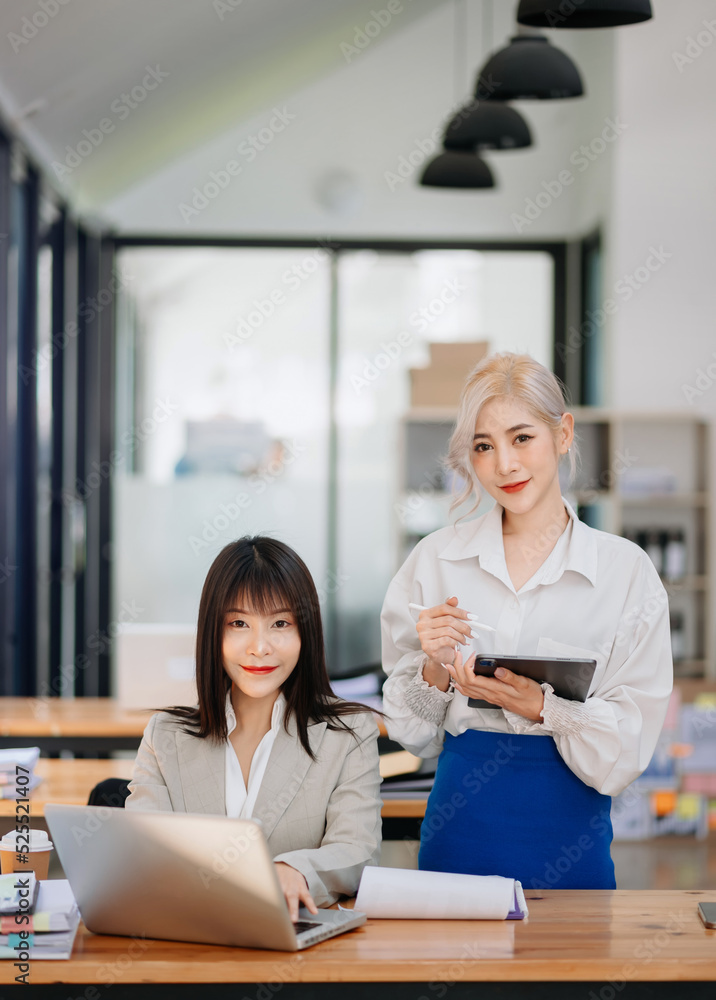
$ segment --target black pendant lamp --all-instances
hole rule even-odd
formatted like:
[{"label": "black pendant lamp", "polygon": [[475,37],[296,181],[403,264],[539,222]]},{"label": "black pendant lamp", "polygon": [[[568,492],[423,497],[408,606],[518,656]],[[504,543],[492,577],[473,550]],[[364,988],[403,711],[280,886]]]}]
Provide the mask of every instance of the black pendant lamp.
[{"label": "black pendant lamp", "polygon": [[448,150],[438,155],[427,164],[420,178],[420,184],[424,186],[463,189],[485,189],[495,187],[495,182],[488,164],[474,153]]},{"label": "black pendant lamp", "polygon": [[652,18],[652,8],[649,0],[572,0],[568,3],[545,0],[521,0],[518,7],[517,18],[518,23],[539,28],[596,28],[611,27],[643,22]]},{"label": "black pendant lamp", "polygon": [[584,92],[582,81],[576,65],[564,52],[550,44],[544,35],[522,34],[510,39],[510,44],[497,52],[485,63],[478,77],[475,93],[477,99],[501,101],[525,99],[564,99],[582,96]]},{"label": "black pendant lamp", "polygon": [[484,150],[503,150],[528,147],[532,145],[532,136],[527,122],[522,115],[513,108],[498,101],[481,102],[476,101],[464,107],[454,115],[446,127],[443,139],[443,145],[446,150],[460,150],[476,152]]}]

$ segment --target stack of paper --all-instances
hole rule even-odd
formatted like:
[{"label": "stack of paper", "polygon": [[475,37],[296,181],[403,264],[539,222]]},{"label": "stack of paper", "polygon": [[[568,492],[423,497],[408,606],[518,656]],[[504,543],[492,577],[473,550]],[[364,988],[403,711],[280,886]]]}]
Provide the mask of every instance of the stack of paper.
[{"label": "stack of paper", "polygon": [[26,797],[32,789],[36,787],[42,779],[33,773],[41,751],[37,746],[29,748],[13,748],[0,750],[0,799],[16,799]]},{"label": "stack of paper", "polygon": [[[23,962],[36,959],[69,959],[80,919],[79,911],[67,880],[43,880],[39,884],[36,906],[33,913],[21,912],[14,914],[3,913],[0,917],[0,958]],[[5,891],[11,892],[17,882],[31,881],[31,873],[17,873],[0,876],[0,899]]]},{"label": "stack of paper", "polygon": [[7,915],[16,915],[22,908],[31,913],[34,909],[39,888],[39,882],[36,878],[34,870],[26,873],[20,873],[20,878],[17,878],[15,873],[0,875],[0,921]]},{"label": "stack of paper", "polygon": [[364,912],[370,918],[411,919],[452,919],[456,920],[477,919],[523,919],[528,913],[521,882],[500,876],[482,876],[377,867],[366,867],[363,873],[354,909]]}]

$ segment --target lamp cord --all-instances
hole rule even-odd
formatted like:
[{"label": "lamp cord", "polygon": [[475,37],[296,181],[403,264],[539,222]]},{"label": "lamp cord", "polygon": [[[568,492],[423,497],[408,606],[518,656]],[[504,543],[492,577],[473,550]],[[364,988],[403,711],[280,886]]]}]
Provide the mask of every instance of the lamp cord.
[{"label": "lamp cord", "polygon": [[466,0],[454,0],[454,49],[455,55],[454,78],[454,103],[457,108],[463,100],[466,87],[466,82],[468,78],[468,52]]},{"label": "lamp cord", "polygon": [[482,0],[482,41],[487,43],[483,55],[483,62],[487,59],[491,53],[493,46],[494,0]]}]

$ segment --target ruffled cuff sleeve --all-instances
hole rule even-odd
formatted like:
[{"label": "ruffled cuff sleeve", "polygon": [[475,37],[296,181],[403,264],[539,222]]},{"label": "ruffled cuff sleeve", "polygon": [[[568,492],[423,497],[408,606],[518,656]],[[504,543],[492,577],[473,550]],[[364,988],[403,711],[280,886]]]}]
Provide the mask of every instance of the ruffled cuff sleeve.
[{"label": "ruffled cuff sleeve", "polygon": [[413,679],[405,688],[405,705],[416,716],[436,726],[442,726],[449,706],[454,696],[454,690],[451,684],[446,693],[433,685],[429,685],[423,677],[423,668],[426,661],[424,657],[419,662],[418,669]]},{"label": "ruffled cuff sleeve", "polygon": [[541,686],[544,696],[544,705],[542,711],[542,722],[536,722],[525,718],[517,713],[505,710],[504,715],[514,732],[520,734],[535,734],[542,733],[566,736],[577,735],[583,727],[585,722],[585,705],[579,702],[564,699],[555,695],[552,686],[544,682]]}]

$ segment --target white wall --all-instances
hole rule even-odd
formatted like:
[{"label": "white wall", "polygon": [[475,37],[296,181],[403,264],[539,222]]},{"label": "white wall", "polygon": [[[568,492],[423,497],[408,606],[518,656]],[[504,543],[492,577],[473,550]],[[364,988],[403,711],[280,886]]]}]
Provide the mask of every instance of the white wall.
[{"label": "white wall", "polygon": [[[517,105],[532,125],[536,143],[533,149],[493,154],[490,161],[500,185],[492,192],[448,192],[417,187],[418,167],[412,177],[391,183],[386,174],[398,177],[398,168],[445,124],[451,108],[467,100],[490,41],[482,35],[482,0],[467,0],[467,46],[455,43],[455,4],[443,4],[399,30],[379,37],[355,57],[318,81],[286,95],[280,104],[294,117],[249,164],[236,150],[240,143],[270,122],[271,108],[147,178],[105,206],[104,211],[122,232],[183,234],[340,236],[535,239],[579,234],[598,223],[608,212],[610,163],[617,141],[591,162],[570,160],[580,147],[598,138],[612,112],[612,32],[553,32],[551,42],[573,55],[581,69],[589,97],[565,101],[521,102]],[[243,171],[197,214],[185,221],[178,206],[191,203],[193,188],[202,187],[233,158],[239,161]],[[520,229],[511,219],[541,192],[567,168],[575,179],[534,221]],[[502,47],[514,30],[514,4],[496,3],[492,49]],[[338,204],[333,209],[321,203],[333,193]]]},{"label": "white wall", "polygon": [[[609,256],[604,295],[612,296],[617,283],[627,275],[645,278],[647,261],[655,268],[658,261],[651,248],[664,252],[663,264],[621,304],[610,325],[611,403],[619,408],[654,410],[681,410],[716,420],[716,362],[714,253],[716,221],[716,7],[708,0],[680,0],[679,4],[656,0],[654,19],[635,30],[618,31],[616,53],[616,107],[630,126],[614,152],[614,196],[609,228]],[[716,618],[716,602],[712,595],[710,616],[712,635]],[[711,461],[711,494],[716,497],[716,479]],[[716,518],[711,514],[711,539],[716,539]],[[716,550],[712,544],[711,567],[716,566]],[[666,446],[662,462],[670,464]]]},{"label": "white wall", "polygon": [[[614,196],[610,230],[611,256],[608,284],[644,265],[654,247],[672,255],[615,315],[612,328],[613,403],[644,408],[687,408],[716,417],[716,388],[692,397],[681,386],[695,384],[698,369],[715,362],[714,232],[716,228],[715,171],[716,147],[716,6],[708,0],[675,3],[656,3],[656,17],[637,31],[622,31],[617,38],[616,66],[618,111],[631,124],[615,151]],[[703,20],[711,19],[710,46],[679,72],[672,54],[687,52],[688,38],[704,31]]]}]

